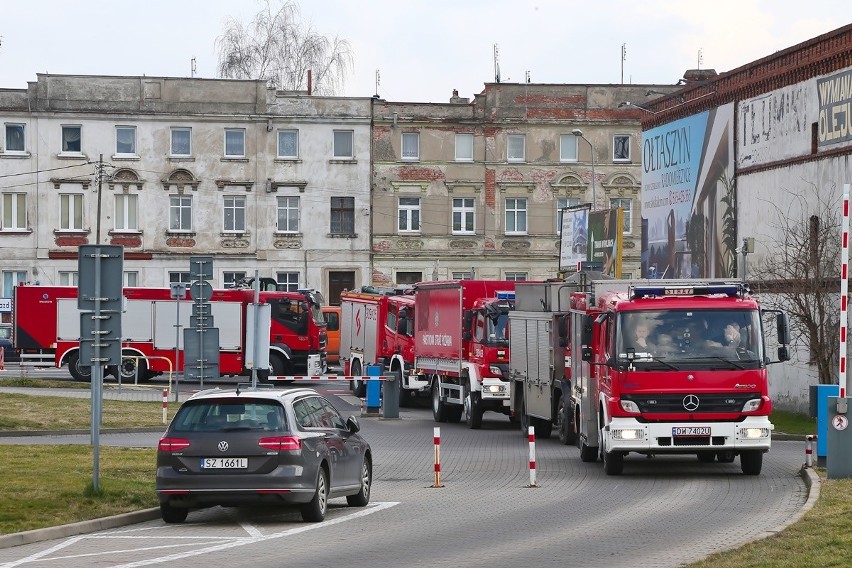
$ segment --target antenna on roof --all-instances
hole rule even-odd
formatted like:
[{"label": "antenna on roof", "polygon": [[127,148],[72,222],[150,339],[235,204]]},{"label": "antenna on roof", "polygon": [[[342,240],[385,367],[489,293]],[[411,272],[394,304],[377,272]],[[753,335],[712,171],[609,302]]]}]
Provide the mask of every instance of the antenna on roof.
[{"label": "antenna on roof", "polygon": [[191,78],[194,78],[197,70],[196,63],[196,58],[194,55],[191,60]]},{"label": "antenna on roof", "polygon": [[494,64],[495,82],[500,84],[499,52],[498,45],[495,43],[493,46],[493,58]]}]

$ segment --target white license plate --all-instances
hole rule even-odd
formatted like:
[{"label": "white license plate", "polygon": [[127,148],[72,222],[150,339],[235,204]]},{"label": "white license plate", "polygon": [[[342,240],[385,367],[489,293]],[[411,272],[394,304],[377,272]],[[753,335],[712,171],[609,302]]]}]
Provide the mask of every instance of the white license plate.
[{"label": "white license plate", "polygon": [[246,469],[248,466],[248,458],[202,458],[200,465],[201,469]]},{"label": "white license plate", "polygon": [[672,437],[693,436],[711,436],[711,427],[672,427]]}]

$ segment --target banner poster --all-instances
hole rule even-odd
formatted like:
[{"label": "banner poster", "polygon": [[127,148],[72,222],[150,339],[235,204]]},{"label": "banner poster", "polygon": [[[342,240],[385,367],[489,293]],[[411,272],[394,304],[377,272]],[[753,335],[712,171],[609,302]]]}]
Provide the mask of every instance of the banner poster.
[{"label": "banner poster", "polygon": [[559,271],[575,271],[579,262],[588,260],[588,219],[590,204],[567,208],[562,210]]},{"label": "banner poster", "polygon": [[588,260],[600,264],[604,273],[620,278],[622,265],[623,210],[619,208],[589,213],[588,233]]},{"label": "banner poster", "polygon": [[735,277],[737,238],[733,132],[734,103],[725,105],[654,128],[643,133],[643,168],[641,198],[642,206],[642,278],[682,278]]}]

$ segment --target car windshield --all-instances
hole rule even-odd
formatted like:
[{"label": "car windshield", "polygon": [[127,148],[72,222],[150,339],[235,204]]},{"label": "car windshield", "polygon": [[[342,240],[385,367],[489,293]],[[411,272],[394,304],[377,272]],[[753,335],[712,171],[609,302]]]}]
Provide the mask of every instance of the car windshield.
[{"label": "car windshield", "polygon": [[249,430],[288,431],[287,424],[283,407],[274,401],[241,397],[189,401],[180,408],[170,426],[171,432],[223,432]]},{"label": "car windshield", "polygon": [[617,323],[615,347],[616,360],[621,363],[631,362],[638,368],[672,368],[676,369],[693,368],[754,369],[763,364],[763,346],[759,313],[755,310],[733,310],[678,310],[621,312]]}]

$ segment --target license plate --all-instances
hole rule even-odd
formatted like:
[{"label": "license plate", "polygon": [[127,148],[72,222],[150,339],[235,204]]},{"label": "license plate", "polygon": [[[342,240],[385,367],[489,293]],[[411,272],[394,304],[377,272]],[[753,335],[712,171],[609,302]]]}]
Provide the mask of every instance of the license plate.
[{"label": "license plate", "polygon": [[711,427],[672,427],[672,437],[693,436],[711,436]]},{"label": "license plate", "polygon": [[201,469],[246,469],[248,466],[248,458],[202,458],[200,465]]}]

